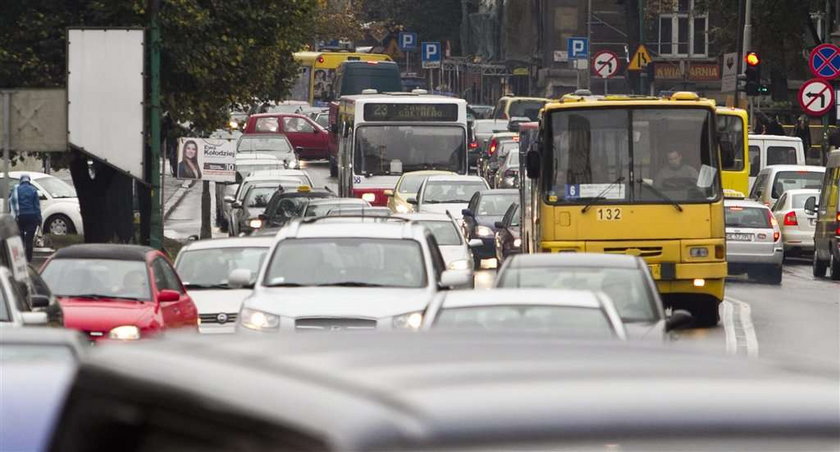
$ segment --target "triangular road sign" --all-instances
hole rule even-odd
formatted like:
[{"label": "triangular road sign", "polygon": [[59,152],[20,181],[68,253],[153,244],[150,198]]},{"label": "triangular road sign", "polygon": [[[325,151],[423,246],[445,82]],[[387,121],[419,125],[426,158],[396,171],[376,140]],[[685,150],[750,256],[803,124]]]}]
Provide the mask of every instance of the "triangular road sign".
[{"label": "triangular road sign", "polygon": [[633,55],[628,65],[627,69],[633,71],[638,71],[644,69],[648,64],[652,62],[652,59],[648,51],[644,45],[639,45],[636,51]]}]

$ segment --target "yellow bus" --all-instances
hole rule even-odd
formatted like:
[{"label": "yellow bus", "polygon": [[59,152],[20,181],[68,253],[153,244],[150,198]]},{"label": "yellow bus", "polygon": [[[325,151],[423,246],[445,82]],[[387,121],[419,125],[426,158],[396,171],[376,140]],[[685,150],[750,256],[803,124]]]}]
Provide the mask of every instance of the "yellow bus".
[{"label": "yellow bus", "polygon": [[531,181],[531,200],[536,218],[526,224],[532,228],[530,249],[536,252],[585,252],[622,254],[642,257],[647,263],[667,306],[691,311],[698,325],[714,326],[719,321],[718,306],[724,296],[724,281],[727,274],[724,215],[719,156],[716,137],[716,107],[714,101],[699,98],[695,93],[678,92],[667,98],[626,96],[586,97],[570,95],[545,106],[540,124],[538,147],[526,155],[526,168]]},{"label": "yellow bus", "polygon": [[722,170],[721,177],[725,196],[729,197],[740,198],[746,197],[749,191],[750,160],[748,156],[748,116],[746,110],[732,107],[718,107],[716,111],[717,115],[718,139],[720,149]]},{"label": "yellow bus", "polygon": [[319,52],[305,51],[293,53],[294,59],[300,65],[298,78],[292,88],[290,100],[305,101],[314,106],[327,106],[333,100],[332,93],[333,83],[336,71],[342,62],[350,60],[367,61],[392,61],[388,55],[379,54],[344,52]]}]

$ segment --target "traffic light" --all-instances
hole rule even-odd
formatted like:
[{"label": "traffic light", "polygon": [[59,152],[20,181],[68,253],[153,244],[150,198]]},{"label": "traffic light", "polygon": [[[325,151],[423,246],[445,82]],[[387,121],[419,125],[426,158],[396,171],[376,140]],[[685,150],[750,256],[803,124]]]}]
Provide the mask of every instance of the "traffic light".
[{"label": "traffic light", "polygon": [[[762,94],[761,75],[761,59],[757,53],[752,51],[745,54],[745,69],[744,73],[746,81],[745,86],[745,91],[748,96],[756,96]],[[764,87],[765,94],[768,88]]]}]

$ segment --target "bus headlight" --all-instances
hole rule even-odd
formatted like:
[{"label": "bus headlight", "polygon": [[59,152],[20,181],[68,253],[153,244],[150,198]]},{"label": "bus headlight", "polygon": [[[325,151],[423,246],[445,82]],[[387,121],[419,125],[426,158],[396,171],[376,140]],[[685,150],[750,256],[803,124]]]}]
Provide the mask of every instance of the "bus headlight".
[{"label": "bus headlight", "polygon": [[693,247],[689,250],[691,258],[703,258],[708,257],[709,253],[708,248],[706,247]]}]

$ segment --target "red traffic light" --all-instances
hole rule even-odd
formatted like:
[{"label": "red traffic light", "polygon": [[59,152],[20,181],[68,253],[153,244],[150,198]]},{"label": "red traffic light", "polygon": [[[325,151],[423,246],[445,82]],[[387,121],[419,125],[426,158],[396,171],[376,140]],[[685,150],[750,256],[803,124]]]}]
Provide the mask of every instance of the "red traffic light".
[{"label": "red traffic light", "polygon": [[745,56],[745,62],[746,62],[748,66],[757,66],[760,64],[761,60],[759,56],[756,52],[750,51],[752,52],[748,52]]}]

